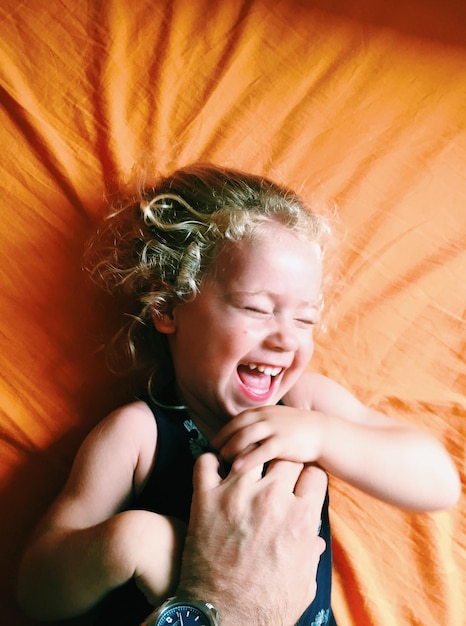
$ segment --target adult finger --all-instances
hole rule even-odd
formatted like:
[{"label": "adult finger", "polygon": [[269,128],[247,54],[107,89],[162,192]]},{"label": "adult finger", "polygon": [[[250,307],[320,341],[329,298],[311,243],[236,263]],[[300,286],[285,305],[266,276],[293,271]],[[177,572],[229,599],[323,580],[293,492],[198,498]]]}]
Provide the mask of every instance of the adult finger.
[{"label": "adult finger", "polygon": [[275,459],[268,464],[265,476],[267,479],[279,482],[283,489],[292,493],[295,491],[295,487],[303,468],[303,464],[295,462],[278,459]]},{"label": "adult finger", "polygon": [[201,455],[197,460],[194,466],[193,477],[193,486],[194,490],[199,490],[206,491],[219,486],[222,482],[229,483],[233,483],[239,481],[246,483],[255,483],[262,479],[263,466],[262,464],[253,467],[246,471],[240,473],[233,470],[228,474],[226,478],[222,478],[219,472],[221,466],[218,457],[214,454],[209,452]]},{"label": "adult finger", "polygon": [[222,479],[219,473],[220,462],[214,453],[203,453],[197,460],[194,466],[193,477],[193,484],[194,490],[206,491],[215,488],[220,484]]},{"label": "adult finger", "polygon": [[321,469],[313,465],[305,465],[296,481],[294,492],[297,497],[309,498],[317,500],[321,498],[322,502],[324,500],[327,488],[328,480],[326,473]]},{"label": "adult finger", "polygon": [[[262,479],[264,468],[264,462],[260,459],[259,461],[255,460],[252,464],[248,464],[246,468],[240,464],[238,468],[234,462],[229,473],[224,482],[234,482],[239,481],[243,483],[256,483]],[[253,449],[255,446],[251,446]]]}]

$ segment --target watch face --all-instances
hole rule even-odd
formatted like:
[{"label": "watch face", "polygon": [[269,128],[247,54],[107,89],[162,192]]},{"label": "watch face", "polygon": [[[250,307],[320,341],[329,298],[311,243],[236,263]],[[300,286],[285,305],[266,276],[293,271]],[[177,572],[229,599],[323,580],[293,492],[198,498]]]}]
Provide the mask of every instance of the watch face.
[{"label": "watch face", "polygon": [[211,622],[204,612],[196,607],[189,605],[185,605],[179,604],[165,609],[157,622],[157,626],[210,626]]}]

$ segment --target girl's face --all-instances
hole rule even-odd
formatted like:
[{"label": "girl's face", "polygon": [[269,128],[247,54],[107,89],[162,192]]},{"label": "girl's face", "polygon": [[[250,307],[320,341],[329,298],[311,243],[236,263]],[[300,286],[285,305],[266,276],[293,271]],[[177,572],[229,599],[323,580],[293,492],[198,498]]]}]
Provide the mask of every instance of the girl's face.
[{"label": "girl's face", "polygon": [[313,326],[318,320],[322,270],[318,246],[302,240],[281,224],[273,223],[264,227],[264,234],[253,242],[243,241],[237,244],[227,243],[218,256],[213,271],[202,281],[200,292],[192,302],[175,306],[171,315],[155,321],[156,328],[168,336],[179,391],[183,400],[202,424],[208,437],[232,417],[247,409],[276,404],[298,379],[311,358],[313,350]]}]

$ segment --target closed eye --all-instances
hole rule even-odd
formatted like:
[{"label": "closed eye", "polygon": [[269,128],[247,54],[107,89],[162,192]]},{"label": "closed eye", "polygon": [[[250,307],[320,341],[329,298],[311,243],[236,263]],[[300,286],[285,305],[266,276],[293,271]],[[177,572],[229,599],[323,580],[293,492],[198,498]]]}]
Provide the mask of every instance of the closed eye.
[{"label": "closed eye", "polygon": [[318,322],[318,320],[314,318],[312,319],[296,318],[295,321],[299,323],[303,324],[307,326],[312,326],[317,324]]},{"label": "closed eye", "polygon": [[273,314],[269,311],[263,309],[259,309],[254,307],[245,307],[245,310],[259,315],[271,315]]}]

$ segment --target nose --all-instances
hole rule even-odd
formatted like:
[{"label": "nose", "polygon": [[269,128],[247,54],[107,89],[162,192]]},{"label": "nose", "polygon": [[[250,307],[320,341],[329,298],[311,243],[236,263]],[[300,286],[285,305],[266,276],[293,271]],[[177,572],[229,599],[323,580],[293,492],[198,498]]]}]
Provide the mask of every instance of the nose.
[{"label": "nose", "polygon": [[296,351],[300,345],[300,341],[298,335],[298,330],[292,320],[288,320],[283,318],[279,319],[275,318],[270,328],[265,340],[266,347],[274,351],[289,352]]}]

